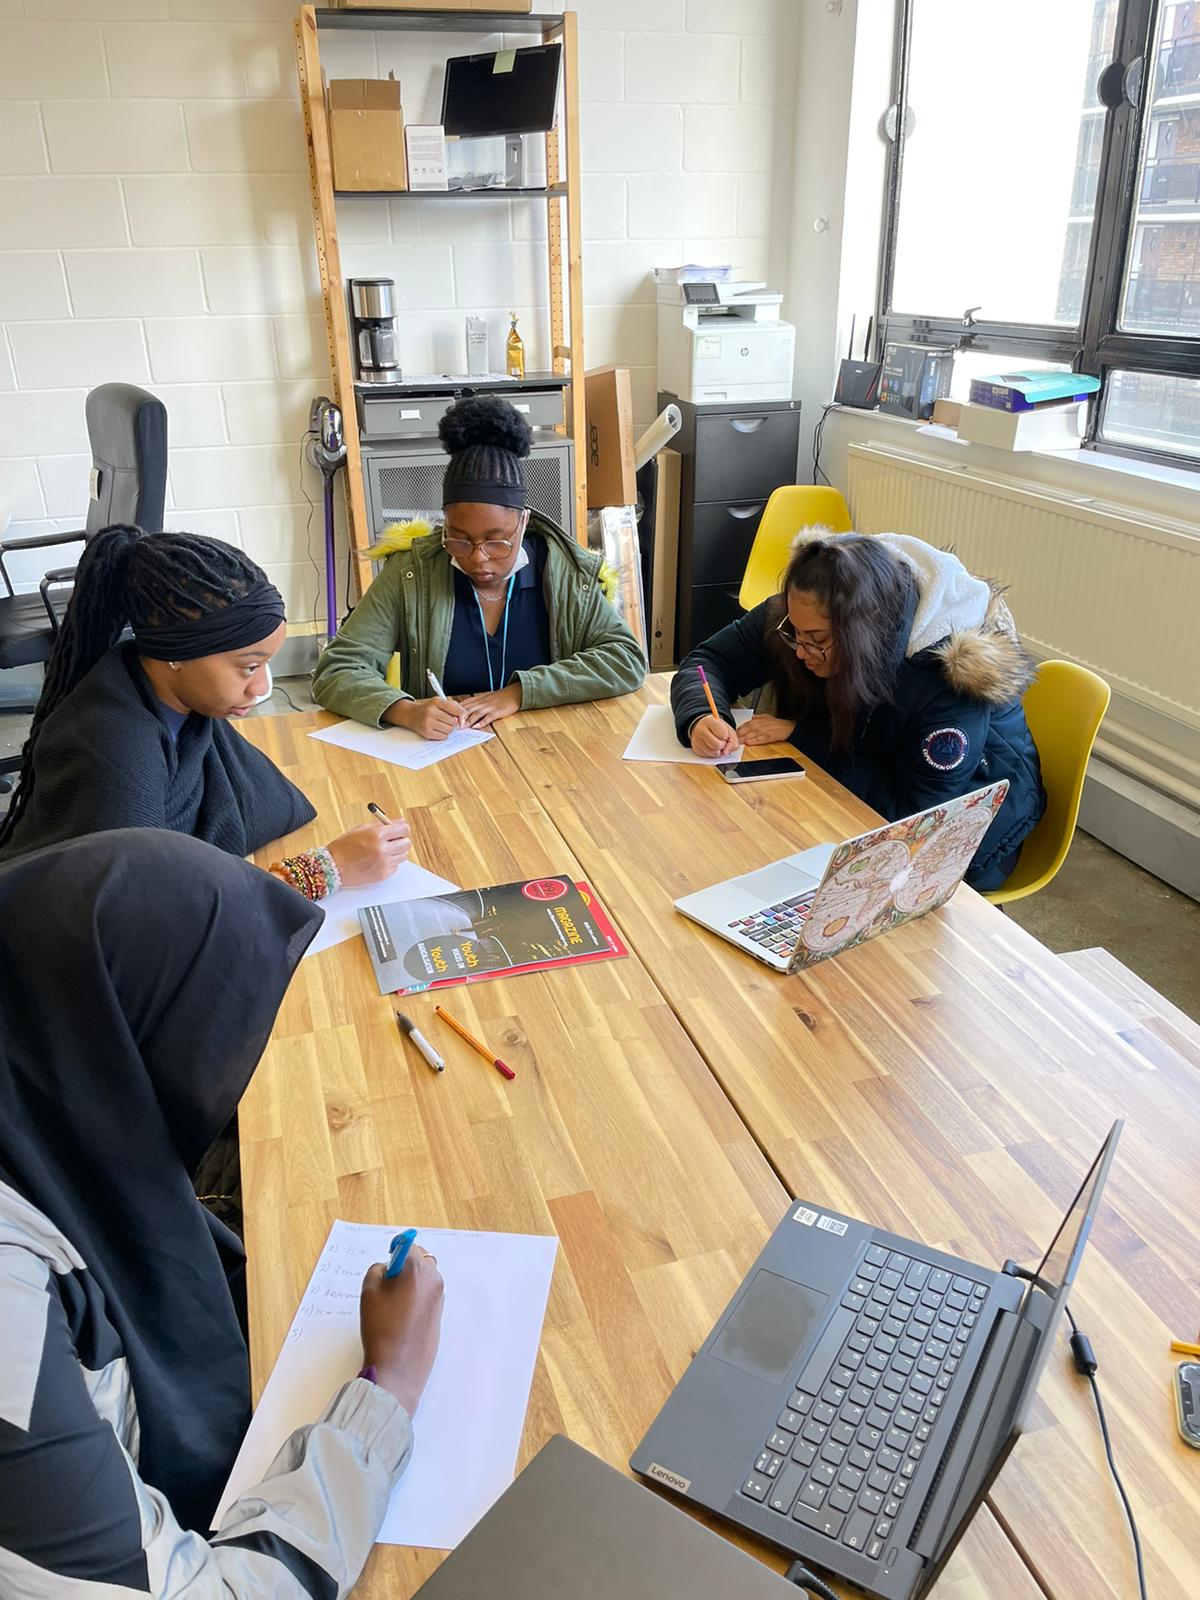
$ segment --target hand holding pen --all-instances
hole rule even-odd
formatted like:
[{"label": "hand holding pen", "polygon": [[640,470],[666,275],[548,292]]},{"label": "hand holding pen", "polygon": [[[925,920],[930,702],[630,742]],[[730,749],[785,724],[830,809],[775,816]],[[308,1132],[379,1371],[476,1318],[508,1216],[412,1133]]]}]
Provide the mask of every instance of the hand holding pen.
[{"label": "hand holding pen", "polygon": [[394,1237],[388,1262],[374,1264],[366,1274],[360,1298],[360,1323],[365,1375],[394,1395],[411,1418],[415,1413],[436,1357],[440,1333],[444,1290],[436,1259],[415,1242],[416,1229],[408,1229]]},{"label": "hand holding pen", "polygon": [[343,887],[364,887],[390,878],[411,853],[411,830],[403,818],[391,819],[377,806],[369,804],[368,809],[377,820],[359,825],[332,841],[327,847],[337,867]]},{"label": "hand holding pen", "polygon": [[[457,718],[454,726],[460,729],[466,725],[465,709],[458,701],[448,697],[440,680],[432,669],[427,669],[427,679],[437,699],[424,703],[430,708],[431,714],[436,712],[440,716]],[[444,738],[451,729],[447,728],[446,732],[427,736]]]},{"label": "hand holding pen", "polygon": [[699,755],[708,759],[734,755],[740,746],[741,740],[737,730],[718,711],[707,676],[703,668],[698,665],[696,669],[709,707],[709,713],[698,717],[691,726],[689,738],[693,750]]}]

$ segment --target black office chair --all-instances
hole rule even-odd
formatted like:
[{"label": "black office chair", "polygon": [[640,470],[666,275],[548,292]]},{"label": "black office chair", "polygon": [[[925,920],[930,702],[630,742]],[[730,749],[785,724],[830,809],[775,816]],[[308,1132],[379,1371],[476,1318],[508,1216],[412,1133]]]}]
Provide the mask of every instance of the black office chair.
[{"label": "black office chair", "polygon": [[[44,572],[37,593],[17,593],[5,565],[5,557],[12,552],[84,542],[102,529],[115,523],[133,524],[153,533],[162,530],[167,472],[167,412],[162,402],[146,391],[128,384],[105,384],[87,396],[85,412],[93,460],[92,493],[83,530],[0,541],[0,575],[6,592],[0,592],[0,670],[43,664],[48,660],[58,626],[67,606],[74,567],[63,567]],[[9,787],[2,776],[20,770],[20,756],[0,757],[0,789]],[[3,711],[33,711],[35,702],[3,705]]]}]

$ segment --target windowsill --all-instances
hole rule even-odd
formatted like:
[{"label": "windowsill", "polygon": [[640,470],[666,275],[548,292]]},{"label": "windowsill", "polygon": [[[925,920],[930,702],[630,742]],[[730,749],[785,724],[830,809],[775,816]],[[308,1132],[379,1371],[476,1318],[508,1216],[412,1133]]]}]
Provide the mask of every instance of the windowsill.
[{"label": "windowsill", "polygon": [[1083,492],[1099,490],[1104,479],[1108,479],[1114,491],[1121,482],[1128,494],[1134,479],[1162,486],[1175,497],[1183,490],[1188,502],[1186,512],[1200,517],[1200,470],[1191,470],[1106,452],[1101,449],[1070,449],[1058,451],[1009,451],[960,439],[951,429],[878,411],[835,405],[831,412],[847,419],[868,418],[890,431],[894,429],[914,440],[937,442],[939,456],[942,446],[948,447],[947,457],[965,452],[972,465],[1012,473],[1020,462],[1037,463],[1039,470],[1049,467],[1075,481]]}]

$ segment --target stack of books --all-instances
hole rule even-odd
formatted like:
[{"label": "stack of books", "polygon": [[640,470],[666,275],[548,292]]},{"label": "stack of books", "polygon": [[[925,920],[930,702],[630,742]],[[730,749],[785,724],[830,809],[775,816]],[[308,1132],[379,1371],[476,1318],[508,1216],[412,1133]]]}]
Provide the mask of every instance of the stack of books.
[{"label": "stack of books", "polygon": [[1015,372],[974,379],[971,383],[969,404],[962,405],[957,426],[958,437],[1008,450],[1058,450],[1078,448],[1085,435],[1089,397],[1100,389],[1099,379],[1067,370],[1035,373]]}]

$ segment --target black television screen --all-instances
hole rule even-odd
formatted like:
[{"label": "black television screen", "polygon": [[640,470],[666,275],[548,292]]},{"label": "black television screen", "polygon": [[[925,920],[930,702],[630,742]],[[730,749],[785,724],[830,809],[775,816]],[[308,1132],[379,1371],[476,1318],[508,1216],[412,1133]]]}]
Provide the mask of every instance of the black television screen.
[{"label": "black television screen", "polygon": [[554,122],[562,48],[560,42],[498,53],[494,52],[451,58],[447,61],[442,110],[442,120],[446,136],[486,136],[550,131]]}]

